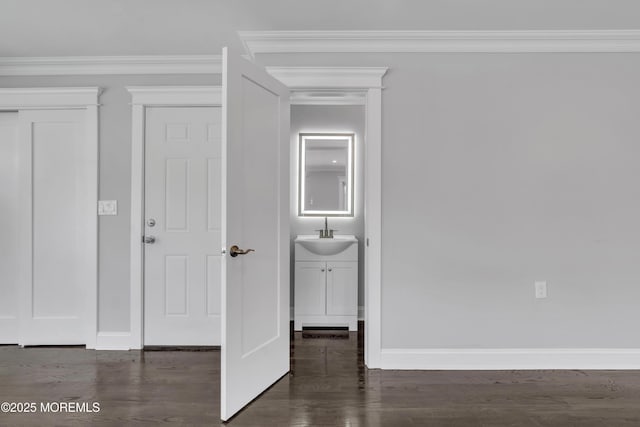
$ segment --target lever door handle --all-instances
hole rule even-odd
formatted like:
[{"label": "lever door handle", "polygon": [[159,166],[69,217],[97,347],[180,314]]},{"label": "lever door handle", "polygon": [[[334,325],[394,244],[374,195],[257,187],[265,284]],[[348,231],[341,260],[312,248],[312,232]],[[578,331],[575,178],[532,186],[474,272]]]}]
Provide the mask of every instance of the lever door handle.
[{"label": "lever door handle", "polygon": [[229,248],[229,252],[231,257],[235,257],[239,255],[243,255],[256,251],[253,249],[248,249],[244,250],[240,249],[237,245],[234,245]]},{"label": "lever door handle", "polygon": [[143,238],[143,242],[147,244],[151,244],[155,243],[156,239],[155,236],[144,236]]}]

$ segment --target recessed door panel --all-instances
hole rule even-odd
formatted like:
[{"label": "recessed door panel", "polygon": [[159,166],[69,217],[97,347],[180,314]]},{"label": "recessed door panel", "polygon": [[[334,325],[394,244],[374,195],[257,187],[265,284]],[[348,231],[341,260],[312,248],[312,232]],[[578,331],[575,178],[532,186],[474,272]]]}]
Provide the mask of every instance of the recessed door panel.
[{"label": "recessed door panel", "polygon": [[182,159],[166,158],[165,175],[165,201],[164,199],[166,222],[166,231],[187,231],[188,227],[189,205],[189,179],[190,171],[188,159]]},{"label": "recessed door panel", "polygon": [[188,303],[187,299],[188,285],[188,258],[185,256],[179,256],[174,255],[165,257],[165,296],[166,316],[179,315],[188,315]]},{"label": "recessed door panel", "polygon": [[83,251],[83,239],[86,231],[79,225],[84,223],[79,213],[83,210],[81,188],[83,182],[81,168],[85,143],[84,111],[75,110],[38,111],[32,110],[19,112],[21,189],[25,196],[20,206],[25,216],[23,232],[22,273],[22,311],[20,330],[20,344],[84,344],[86,339],[83,323],[87,289],[81,278]]}]

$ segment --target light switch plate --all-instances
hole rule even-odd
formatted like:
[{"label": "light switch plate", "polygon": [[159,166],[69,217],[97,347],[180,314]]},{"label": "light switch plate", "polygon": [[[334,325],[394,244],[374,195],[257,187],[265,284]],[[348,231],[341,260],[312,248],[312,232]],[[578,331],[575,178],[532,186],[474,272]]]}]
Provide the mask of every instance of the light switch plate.
[{"label": "light switch plate", "polygon": [[99,201],[98,202],[98,215],[102,216],[107,215],[117,215],[117,200],[101,200]]}]

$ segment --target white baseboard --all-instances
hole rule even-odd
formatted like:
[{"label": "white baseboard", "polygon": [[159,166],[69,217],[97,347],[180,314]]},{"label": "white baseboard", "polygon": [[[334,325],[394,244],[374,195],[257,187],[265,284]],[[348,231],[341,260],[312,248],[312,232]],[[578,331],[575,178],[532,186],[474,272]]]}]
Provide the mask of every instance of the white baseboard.
[{"label": "white baseboard", "polygon": [[97,337],[95,350],[130,350],[132,337],[130,332],[98,332]]},{"label": "white baseboard", "polygon": [[611,348],[602,349],[594,348],[572,348],[570,349],[381,349],[380,369],[406,370],[495,370],[570,369],[640,369],[640,348],[625,348],[621,349]]}]

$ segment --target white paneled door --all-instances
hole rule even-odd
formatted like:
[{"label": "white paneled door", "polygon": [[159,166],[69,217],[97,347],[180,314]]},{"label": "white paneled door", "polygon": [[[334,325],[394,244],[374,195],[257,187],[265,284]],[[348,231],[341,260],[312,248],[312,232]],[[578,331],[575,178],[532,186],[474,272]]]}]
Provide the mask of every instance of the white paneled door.
[{"label": "white paneled door", "polygon": [[221,112],[219,107],[151,107],[146,109],[145,136],[145,192],[144,311],[144,345],[220,345],[221,223],[221,179]]},{"label": "white paneled door", "polygon": [[19,226],[20,292],[21,314],[19,343],[23,345],[64,344],[86,344],[86,338],[88,282],[83,272],[83,261],[85,257],[85,242],[90,236],[86,227],[85,210],[86,191],[83,167],[84,151],[87,147],[86,139],[85,114],[84,110],[29,110],[19,112],[18,139],[19,200],[17,205],[21,216]]},{"label": "white paneled door", "polygon": [[20,228],[16,225],[21,223],[23,214],[19,211],[19,177],[18,158],[19,150],[17,129],[18,125],[18,112],[0,112],[0,255],[0,344],[18,344],[19,326],[20,258],[18,249],[20,245]]},{"label": "white paneled door", "polygon": [[223,56],[223,156],[226,165],[223,199],[226,203],[223,216],[223,241],[227,250],[223,264],[223,278],[221,380],[221,418],[226,421],[261,393],[289,371],[289,115],[289,94],[287,88],[254,64],[241,58],[230,56],[225,48]]}]

